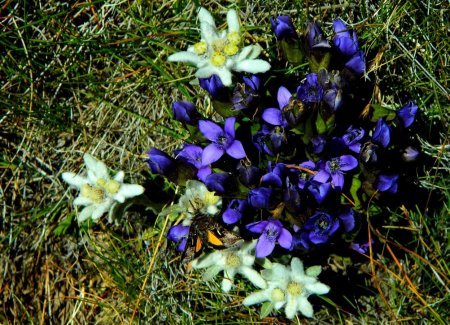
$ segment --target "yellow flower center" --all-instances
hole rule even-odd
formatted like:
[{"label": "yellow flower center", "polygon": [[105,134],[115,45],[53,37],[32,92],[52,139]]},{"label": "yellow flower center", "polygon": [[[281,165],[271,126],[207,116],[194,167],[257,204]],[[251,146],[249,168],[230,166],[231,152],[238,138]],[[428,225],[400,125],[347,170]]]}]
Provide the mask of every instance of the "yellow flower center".
[{"label": "yellow flower center", "polygon": [[228,267],[236,268],[240,266],[241,265],[241,261],[240,257],[232,253],[228,255],[226,259],[226,263]]},{"label": "yellow flower center", "polygon": [[207,43],[203,41],[196,43],[193,47],[194,51],[197,55],[201,55],[206,53],[207,49]]},{"label": "yellow flower center", "polygon": [[238,45],[241,41],[241,36],[240,38],[239,32],[235,31],[227,34],[227,38],[230,43]]},{"label": "yellow flower center", "polygon": [[290,282],[287,287],[287,291],[292,295],[294,296],[298,296],[302,293],[303,289],[304,288],[302,284],[295,282]]},{"label": "yellow flower center", "polygon": [[275,302],[283,301],[285,299],[285,295],[284,291],[279,288],[274,288],[271,293],[272,301]]},{"label": "yellow flower center", "polygon": [[215,66],[220,67],[224,65],[226,61],[226,56],[222,53],[217,51],[213,53],[211,57],[211,63]]},{"label": "yellow flower center", "polygon": [[236,44],[232,43],[228,43],[225,47],[224,49],[224,53],[228,56],[231,56],[237,54],[239,50],[239,48]]},{"label": "yellow flower center", "polygon": [[222,52],[226,44],[226,40],[224,39],[217,39],[213,41],[212,46],[213,50],[217,52]]},{"label": "yellow flower center", "polygon": [[112,194],[116,194],[119,191],[120,187],[120,183],[115,180],[109,180],[105,185],[104,187],[108,193]]},{"label": "yellow flower center", "polygon": [[80,190],[80,194],[85,197],[89,199],[95,203],[101,203],[104,199],[104,194],[105,194],[103,189],[99,187],[94,187],[88,184],[84,184],[81,188]]},{"label": "yellow flower center", "polygon": [[102,178],[99,178],[96,183],[97,185],[101,187],[105,187],[106,183],[106,180]]},{"label": "yellow flower center", "polygon": [[206,204],[213,205],[217,204],[220,199],[220,197],[215,195],[215,192],[213,192],[207,191],[204,195],[204,201]]}]

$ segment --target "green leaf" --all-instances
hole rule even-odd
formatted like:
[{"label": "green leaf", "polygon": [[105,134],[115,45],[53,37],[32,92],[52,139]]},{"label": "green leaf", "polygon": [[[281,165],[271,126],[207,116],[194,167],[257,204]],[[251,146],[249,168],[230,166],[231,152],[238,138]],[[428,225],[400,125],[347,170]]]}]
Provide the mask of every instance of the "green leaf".
[{"label": "green leaf", "polygon": [[284,56],[287,60],[287,61],[293,65],[299,65],[303,62],[304,54],[302,50],[301,45],[298,39],[284,39],[279,42],[279,43]]},{"label": "green leaf", "polygon": [[72,224],[72,222],[75,216],[75,213],[73,213],[69,215],[54,229],[53,233],[57,236],[60,236],[66,234],[71,226]]},{"label": "green leaf", "polygon": [[270,302],[264,302],[262,305],[260,315],[260,319],[262,319],[268,316],[272,311],[274,307],[274,303],[269,301]]},{"label": "green leaf", "polygon": [[315,123],[316,128],[318,132],[318,134],[323,134],[327,132],[327,125],[324,120],[320,112],[318,112]]},{"label": "green leaf", "polygon": [[355,209],[357,209],[358,210],[361,205],[361,202],[358,196],[358,191],[361,187],[362,183],[359,178],[359,174],[353,176],[350,191],[351,197],[353,198],[355,205]]},{"label": "green leaf", "polygon": [[375,104],[372,104],[373,112],[371,119],[372,122],[377,122],[377,121],[380,117],[386,119],[386,121],[389,121],[394,119],[396,115],[396,111],[392,109]]}]

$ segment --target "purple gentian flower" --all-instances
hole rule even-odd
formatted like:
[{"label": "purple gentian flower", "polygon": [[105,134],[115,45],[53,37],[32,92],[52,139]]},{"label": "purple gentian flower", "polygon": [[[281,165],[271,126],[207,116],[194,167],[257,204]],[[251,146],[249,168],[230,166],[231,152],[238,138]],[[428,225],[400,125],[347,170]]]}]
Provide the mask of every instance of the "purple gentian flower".
[{"label": "purple gentian flower", "polygon": [[309,233],[304,231],[297,231],[299,232],[295,232],[293,236],[293,246],[297,247],[300,246],[307,250],[309,250],[311,247],[311,242],[309,238]]},{"label": "purple gentian flower", "polygon": [[355,226],[355,214],[354,216],[355,211],[353,209],[349,208],[342,213],[338,216],[338,218],[341,222],[344,228],[345,232],[349,232],[353,230]]},{"label": "purple gentian flower", "polygon": [[339,227],[339,221],[335,218],[328,214],[324,212],[318,211],[313,216],[308,219],[304,225],[304,229],[309,231],[309,238],[313,244],[317,244],[326,243],[330,237],[336,232]]},{"label": "purple gentian flower", "polygon": [[[298,174],[298,185],[297,183],[298,188],[302,190],[309,185],[310,182],[313,177],[313,174],[308,172],[309,171],[299,171]],[[302,163],[298,166],[314,172],[315,168],[316,170],[316,165],[314,162],[310,161],[306,161]]]},{"label": "purple gentian flower", "polygon": [[292,249],[292,236],[290,232],[286,229],[285,229],[280,221],[276,219],[271,219],[252,223],[246,226],[249,231],[261,234],[257,242],[255,250],[256,252],[255,256],[258,258],[263,258],[271,254],[274,248],[277,241],[283,248],[288,249]]},{"label": "purple gentian flower", "polygon": [[325,199],[331,187],[331,183],[321,183],[316,181],[312,181],[308,186],[308,190],[312,193],[318,204],[321,204]]},{"label": "purple gentian flower", "polygon": [[286,179],[286,188],[283,192],[283,201],[285,205],[286,210],[290,212],[291,214],[293,213],[297,214],[300,210],[301,206],[301,198],[297,187],[293,184],[291,182],[287,176]]},{"label": "purple gentian flower", "polygon": [[370,246],[373,245],[374,241],[372,238],[371,242],[361,243],[357,243],[355,242],[351,243],[350,248],[361,254],[366,254],[369,249]]},{"label": "purple gentian flower", "polygon": [[226,93],[226,89],[218,75],[213,74],[211,77],[207,78],[199,78],[199,83],[200,87],[204,89],[210,94],[213,99],[220,99],[224,97]]},{"label": "purple gentian flower", "polygon": [[265,209],[269,208],[271,204],[271,199],[272,191],[274,191],[270,188],[260,187],[259,188],[255,188],[249,191],[248,196],[248,201],[250,205],[256,208]]},{"label": "purple gentian flower", "polygon": [[262,115],[262,119],[266,122],[272,125],[277,126],[287,127],[289,125],[283,115],[283,108],[289,105],[292,95],[287,88],[281,86],[278,90],[277,97],[279,108],[269,108],[265,109]]},{"label": "purple gentian flower", "polygon": [[371,142],[366,142],[360,149],[360,159],[364,164],[377,162],[378,157],[376,152],[379,146],[378,145]]},{"label": "purple gentian flower", "polygon": [[230,156],[236,159],[244,158],[246,154],[241,142],[235,139],[235,117],[230,117],[225,120],[224,129],[223,129],[215,123],[211,121],[203,120],[199,120],[199,128],[204,137],[212,142],[203,150],[202,159],[203,165],[207,165],[215,162],[221,158],[224,153],[226,153]]},{"label": "purple gentian flower", "polygon": [[351,35],[346,26],[340,19],[336,19],[333,23],[333,27],[335,34],[333,41],[334,45],[340,50],[340,52],[347,56],[353,56],[358,50],[358,42],[357,37],[355,32],[353,31]]},{"label": "purple gentian flower", "polygon": [[358,76],[362,75],[365,71],[366,67],[365,62],[364,53],[361,49],[360,51],[358,51],[346,62],[345,67],[346,67],[354,72],[356,76]]},{"label": "purple gentian flower", "polygon": [[420,152],[416,149],[410,146],[409,146],[403,150],[402,159],[406,162],[411,162],[417,160],[419,153]]},{"label": "purple gentian flower", "polygon": [[223,221],[227,224],[233,224],[239,221],[242,217],[246,208],[247,208],[247,202],[246,200],[238,199],[235,199],[231,200],[227,207],[222,216]]},{"label": "purple gentian flower", "polygon": [[324,102],[327,103],[332,112],[334,112],[338,110],[342,105],[342,90],[336,87],[331,87],[333,88],[328,89],[324,92],[323,99]]},{"label": "purple gentian flower", "polygon": [[286,136],[284,132],[284,128],[277,126],[273,128],[269,128],[267,125],[263,124],[261,130],[256,133],[252,138],[252,142],[259,151],[271,156],[279,152],[282,145],[284,143],[287,141]]},{"label": "purple gentian flower", "polygon": [[155,148],[151,148],[148,153],[148,158],[146,161],[150,168],[151,172],[155,174],[166,175],[174,168],[175,164],[174,159],[161,150]]},{"label": "purple gentian flower", "polygon": [[385,123],[381,117],[378,120],[372,135],[372,141],[377,144],[379,144],[385,148],[389,145],[390,139],[390,130],[389,126]]},{"label": "purple gentian flower", "polygon": [[243,77],[244,84],[238,84],[235,88],[233,92],[233,96],[231,101],[233,107],[233,111],[238,111],[246,109],[251,107],[254,100],[259,97],[259,91],[261,80],[258,76],[254,75],[250,77]]},{"label": "purple gentian flower", "polygon": [[279,16],[275,18],[271,17],[270,20],[272,28],[275,34],[278,39],[287,38],[298,38],[298,37],[290,17],[288,16]]},{"label": "purple gentian flower", "polygon": [[342,189],[344,184],[344,171],[348,171],[353,169],[358,166],[358,160],[351,155],[342,155],[344,156],[333,158],[326,162],[324,168],[319,171],[314,177],[314,180],[323,183],[327,182],[331,176],[331,183],[336,187]]},{"label": "purple gentian flower", "polygon": [[253,165],[249,165],[244,161],[240,161],[237,168],[239,173],[239,181],[246,186],[250,186],[258,184],[261,177],[262,173],[261,169]]},{"label": "purple gentian flower", "polygon": [[306,75],[306,79],[303,80],[297,89],[297,95],[299,99],[303,102],[320,102],[323,97],[323,86],[319,83],[317,73],[311,73]]},{"label": "purple gentian flower", "polygon": [[309,49],[322,48],[330,48],[330,44],[329,43],[326,39],[324,35],[319,22],[308,22],[307,25],[307,36],[306,34]]},{"label": "purple gentian flower", "polygon": [[408,128],[414,121],[418,110],[418,106],[412,101],[409,101],[407,104],[397,111],[397,116],[402,120],[404,127]]},{"label": "purple gentian flower", "polygon": [[184,226],[181,224],[177,224],[179,225],[173,226],[170,228],[168,233],[167,238],[168,239],[176,243],[179,243],[177,247],[177,250],[182,253],[185,249],[190,227],[188,226]]},{"label": "purple gentian flower", "polygon": [[382,175],[382,174],[378,176],[377,189],[381,192],[386,192],[391,193],[393,194],[397,192],[398,186],[397,181],[399,177],[399,175]]},{"label": "purple gentian flower", "polygon": [[356,153],[359,153],[361,149],[361,144],[357,141],[359,141],[363,138],[365,133],[364,129],[360,128],[354,128],[350,126],[342,137],[342,139],[345,145],[352,151]]},{"label": "purple gentian flower", "polygon": [[214,191],[221,194],[225,193],[228,187],[229,181],[230,181],[230,177],[228,173],[214,173],[209,175],[204,179],[204,183],[209,191]]},{"label": "purple gentian flower", "polygon": [[179,150],[176,157],[194,166],[197,170],[197,177],[203,181],[208,175],[212,173],[212,171],[209,165],[204,165],[202,162],[202,157],[203,149],[198,146],[190,144],[185,144],[183,148]]},{"label": "purple gentian flower", "polygon": [[285,164],[281,163],[277,163],[273,169],[272,168],[272,164],[269,160],[268,167],[269,172],[261,177],[261,185],[268,186],[276,187],[277,188],[281,188],[283,184],[283,180],[286,173],[286,168]]},{"label": "purple gentian flower", "polygon": [[185,123],[190,124],[194,124],[198,121],[198,117],[199,115],[193,103],[186,101],[177,101],[172,104],[173,115],[175,120]]},{"label": "purple gentian flower", "polygon": [[319,135],[312,138],[311,139],[311,143],[313,147],[313,153],[318,155],[318,154],[322,153],[325,147],[326,143],[326,137],[322,135]]}]

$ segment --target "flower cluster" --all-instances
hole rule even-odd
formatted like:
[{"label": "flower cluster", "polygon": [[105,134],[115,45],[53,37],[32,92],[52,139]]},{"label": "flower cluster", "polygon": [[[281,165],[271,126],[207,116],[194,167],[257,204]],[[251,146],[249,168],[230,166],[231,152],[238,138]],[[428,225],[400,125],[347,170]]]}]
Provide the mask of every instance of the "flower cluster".
[{"label": "flower cluster", "polygon": [[[173,117],[191,133],[185,144],[172,155],[153,148],[148,152],[148,163],[152,173],[161,175],[181,186],[180,175],[191,180],[186,189],[186,196],[193,184],[202,184],[203,189],[220,200],[221,206],[214,205],[210,218],[231,227],[217,233],[206,225],[193,227],[188,220],[170,229],[168,239],[178,243],[178,250],[185,253],[194,242],[185,242],[195,234],[213,251],[192,262],[194,268],[207,268],[204,278],[209,279],[223,271],[222,290],[231,290],[235,274],[240,274],[262,290],[249,295],[244,301],[245,306],[269,300],[275,310],[284,307],[287,318],[293,318],[298,311],[309,318],[314,314],[307,297],[311,294],[326,294],[330,288],[317,280],[317,267],[304,271],[302,262],[296,257],[292,258],[290,267],[276,262],[271,268],[257,273],[254,259],[279,259],[283,256],[300,256],[328,245],[364,253],[372,243],[360,232],[362,220],[360,214],[367,211],[369,203],[383,205],[383,200],[396,195],[407,176],[402,166],[418,160],[419,151],[410,141],[408,133],[416,118],[418,107],[411,100],[397,110],[370,103],[370,94],[362,93],[366,68],[364,51],[359,47],[357,35],[338,19],[333,22],[333,39],[329,41],[318,22],[308,22],[305,37],[299,37],[290,17],[282,16],[270,19],[282,55],[293,65],[309,61],[310,70],[301,80],[286,82],[286,75],[274,72],[266,79],[256,73],[269,71],[270,65],[257,57],[261,51],[256,44],[243,47],[237,13],[232,9],[227,14],[228,32],[218,32],[211,14],[202,7],[198,13],[202,39],[184,52],[172,54],[168,60],[192,63],[196,66],[200,86],[210,94],[216,114],[212,117],[205,115],[190,102],[182,101],[173,103]],[[226,245],[227,236],[232,232],[246,241],[242,246]],[[226,250],[215,250],[220,246],[231,247]]]}]

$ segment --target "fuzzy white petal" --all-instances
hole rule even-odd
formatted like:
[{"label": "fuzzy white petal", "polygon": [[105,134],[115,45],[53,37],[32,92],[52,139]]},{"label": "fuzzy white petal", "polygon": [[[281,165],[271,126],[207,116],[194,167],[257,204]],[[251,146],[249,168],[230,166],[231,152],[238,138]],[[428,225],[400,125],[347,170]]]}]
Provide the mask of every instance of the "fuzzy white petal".
[{"label": "fuzzy white petal", "polygon": [[307,284],[305,287],[309,292],[313,294],[320,295],[326,294],[330,291],[330,287],[329,286],[319,282],[317,282],[313,284]]},{"label": "fuzzy white petal", "polygon": [[70,185],[80,189],[82,185],[88,183],[88,180],[84,177],[71,172],[64,172],[62,175],[63,180]]},{"label": "fuzzy white petal", "polygon": [[252,45],[251,45],[244,47],[239,53],[237,57],[234,59],[237,61],[241,61],[249,58],[250,54],[252,53],[253,49]]},{"label": "fuzzy white petal", "polygon": [[310,318],[313,317],[313,308],[311,304],[307,299],[306,297],[300,297],[298,300],[298,305],[297,307],[300,312],[305,316]]},{"label": "fuzzy white petal", "polygon": [[293,319],[297,311],[297,300],[293,297],[288,297],[287,302],[285,309],[286,318]]},{"label": "fuzzy white petal", "polygon": [[219,272],[223,270],[223,266],[218,265],[214,265],[210,267],[203,273],[202,278],[205,281],[211,281]]},{"label": "fuzzy white petal", "polygon": [[120,183],[122,183],[124,179],[125,173],[122,171],[120,171],[112,178],[116,181]]},{"label": "fuzzy white petal", "polygon": [[291,261],[291,266],[292,272],[293,274],[297,274],[304,275],[304,268],[303,263],[300,259],[295,257]]},{"label": "fuzzy white petal", "polygon": [[232,9],[227,12],[227,16],[228,32],[239,32],[240,28],[239,18],[236,11]]},{"label": "fuzzy white petal", "polygon": [[94,211],[93,212],[91,217],[94,222],[97,222],[100,217],[110,209],[112,205],[112,201],[110,200],[105,200],[104,202],[95,206],[96,207]]},{"label": "fuzzy white petal", "polygon": [[198,18],[201,24],[202,23],[207,23],[214,27],[215,29],[215,23],[214,19],[209,11],[203,7],[201,7],[198,12]]},{"label": "fuzzy white petal", "polygon": [[243,303],[244,306],[248,306],[260,303],[268,300],[267,294],[266,294],[264,290],[262,291],[258,291],[251,294],[244,299],[242,303]]},{"label": "fuzzy white petal", "polygon": [[[209,267],[213,265],[217,265],[220,261],[224,259],[223,254],[224,256],[224,253],[220,251],[213,251],[198,258],[192,261],[192,264],[191,264],[194,269],[205,268]],[[224,263],[220,263],[222,266],[223,264]]]},{"label": "fuzzy white petal", "polygon": [[83,209],[77,217],[78,222],[80,223],[86,220],[91,217],[93,213],[96,208],[95,205],[90,205],[83,208]]},{"label": "fuzzy white petal", "polygon": [[268,71],[270,69],[271,65],[267,62],[263,60],[259,59],[248,59],[250,60],[245,60],[238,62],[236,62],[235,67],[235,71],[241,72],[256,73],[260,73]]},{"label": "fuzzy white petal", "polygon": [[256,287],[264,289],[267,288],[267,283],[261,276],[257,271],[251,268],[243,266],[239,269],[239,273],[240,273],[246,277],[249,281],[253,283]]},{"label": "fuzzy white petal", "polygon": [[317,266],[312,266],[306,269],[306,275],[313,277],[317,277],[321,273],[322,269],[320,265],[315,265]]},{"label": "fuzzy white petal", "polygon": [[210,44],[214,42],[214,40],[218,39],[220,37],[217,33],[217,31],[215,27],[215,25],[211,25],[210,23],[206,22],[201,22],[200,25],[201,35],[201,39],[205,41],[206,43]]},{"label": "fuzzy white petal", "polygon": [[92,156],[91,155],[86,153],[87,154],[84,154],[83,158],[85,162],[88,172],[90,171],[94,173],[95,177],[98,179],[98,178],[109,179],[109,174],[107,166],[101,161],[96,159]]},{"label": "fuzzy white petal", "polygon": [[140,195],[144,192],[145,189],[140,185],[134,184],[121,184],[119,191],[113,198],[121,203],[123,203],[126,197],[127,198],[131,198]]},{"label": "fuzzy white petal", "polygon": [[231,280],[227,278],[223,278],[221,286],[223,292],[229,292],[231,289],[233,285],[233,284],[232,280]]},{"label": "fuzzy white petal", "polygon": [[95,203],[90,199],[86,197],[82,196],[78,196],[73,202],[74,205],[83,205],[81,206],[91,205]]},{"label": "fuzzy white petal", "polygon": [[197,66],[203,59],[199,56],[197,54],[185,51],[181,51],[183,52],[178,52],[170,55],[167,59],[168,61],[173,62],[179,62],[190,63]]}]

